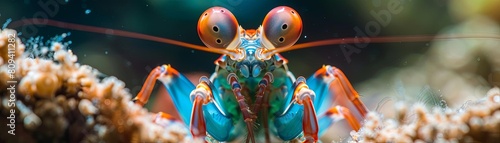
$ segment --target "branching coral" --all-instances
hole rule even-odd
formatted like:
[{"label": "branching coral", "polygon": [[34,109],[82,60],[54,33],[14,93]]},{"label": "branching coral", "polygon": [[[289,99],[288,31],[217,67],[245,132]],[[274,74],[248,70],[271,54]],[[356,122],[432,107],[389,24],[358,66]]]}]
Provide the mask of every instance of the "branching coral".
[{"label": "branching coral", "polygon": [[427,110],[422,104],[417,104],[410,106],[401,102],[394,105],[398,116],[394,119],[383,119],[383,116],[374,112],[370,113],[367,117],[367,120],[360,131],[351,133],[353,142],[497,142],[500,138],[500,88],[493,88],[487,93],[487,97],[481,100],[466,104],[458,110],[435,108],[432,112]]},{"label": "branching coral", "polygon": [[[131,102],[131,96],[124,83],[113,77],[107,77],[101,80],[97,78],[98,72],[92,67],[76,63],[77,58],[70,50],[66,50],[64,45],[59,43],[52,43],[50,50],[54,53],[52,58],[30,58],[23,54],[25,48],[20,39],[16,38],[15,64],[16,63],[14,78],[11,79],[7,64],[9,59],[7,43],[11,42],[7,35],[17,33],[13,30],[6,29],[1,31],[0,40],[0,86],[1,104],[0,109],[2,117],[0,121],[3,126],[14,121],[14,134],[6,134],[12,128],[5,128],[0,135],[0,142],[98,142],[102,141],[107,142],[189,142],[188,132],[183,125],[171,121],[154,118],[154,114],[148,112],[143,108]],[[15,87],[16,96],[11,96],[8,83],[8,79],[18,81]],[[11,115],[13,109],[14,120],[7,120],[3,118]]]}]

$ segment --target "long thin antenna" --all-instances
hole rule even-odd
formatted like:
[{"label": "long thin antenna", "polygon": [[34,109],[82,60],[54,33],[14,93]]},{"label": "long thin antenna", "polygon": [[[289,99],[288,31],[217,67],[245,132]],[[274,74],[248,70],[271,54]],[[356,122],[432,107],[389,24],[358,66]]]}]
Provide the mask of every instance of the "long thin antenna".
[{"label": "long thin antenna", "polygon": [[436,36],[422,35],[416,36],[394,37],[378,37],[356,38],[339,38],[323,40],[305,43],[297,44],[293,46],[288,48],[284,48],[274,49],[267,52],[268,56],[277,53],[301,49],[321,46],[332,45],[346,44],[365,43],[380,43],[403,42],[416,42],[436,40],[440,40],[463,39],[500,39],[500,35],[487,34],[475,35],[450,35]]},{"label": "long thin antenna", "polygon": [[233,54],[228,51],[223,49],[215,49],[188,43],[165,38],[158,37],[139,33],[125,31],[121,30],[105,28],[70,23],[52,20],[48,19],[33,18],[31,19],[25,19],[12,22],[8,27],[11,28],[16,28],[21,26],[30,25],[45,25],[62,28],[90,32],[104,34],[132,38],[152,41],[169,44],[180,46],[193,49],[212,53],[221,54]]}]

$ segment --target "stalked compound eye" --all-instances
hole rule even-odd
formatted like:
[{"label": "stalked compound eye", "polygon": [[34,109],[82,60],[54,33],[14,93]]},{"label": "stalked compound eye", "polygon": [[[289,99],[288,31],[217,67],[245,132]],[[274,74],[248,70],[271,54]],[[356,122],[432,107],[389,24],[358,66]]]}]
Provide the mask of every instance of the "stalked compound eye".
[{"label": "stalked compound eye", "polygon": [[268,49],[289,47],[294,45],[299,38],[302,31],[302,21],[299,14],[293,9],[289,7],[285,6],[280,6],[271,10],[266,16],[264,20],[262,25],[263,31],[263,37],[262,44]]},{"label": "stalked compound eye", "polygon": [[212,48],[227,48],[236,44],[238,44],[239,37],[238,28],[238,23],[236,19],[232,13],[228,10],[224,8],[220,7],[212,7],[205,11],[201,16],[198,22],[198,26],[197,30],[200,38],[207,47]]}]

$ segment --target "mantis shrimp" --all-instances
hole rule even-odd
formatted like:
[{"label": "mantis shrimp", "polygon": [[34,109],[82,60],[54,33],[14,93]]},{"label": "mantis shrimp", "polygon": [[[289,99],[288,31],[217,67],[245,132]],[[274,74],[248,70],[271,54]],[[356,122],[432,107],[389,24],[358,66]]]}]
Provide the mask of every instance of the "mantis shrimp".
[{"label": "mantis shrimp", "polygon": [[[201,77],[197,86],[189,81],[185,76],[169,65],[158,66],[151,71],[140,91],[133,100],[137,104],[143,106],[147,103],[156,81],[161,81],[168,91],[181,118],[180,121],[189,126],[193,138],[208,141],[233,141],[243,137],[248,142],[271,142],[274,138],[285,141],[297,140],[305,142],[316,142],[328,127],[339,120],[345,119],[354,130],[359,130],[363,119],[368,112],[367,108],[361,100],[359,95],[341,70],[333,66],[325,65],[308,78],[294,76],[287,66],[288,61],[278,53],[299,49],[318,46],[360,42],[356,38],[338,39],[332,39],[306,43],[296,44],[302,32],[302,21],[300,15],[292,8],[285,6],[280,6],[273,9],[266,15],[261,26],[256,29],[245,29],[241,27],[233,14],[227,9],[220,7],[213,7],[203,12],[199,19],[197,28],[198,34],[205,46],[201,46],[164,38],[118,30],[114,30],[114,35],[155,41],[223,55],[215,61],[216,71],[209,77]],[[415,36],[413,37],[380,37],[370,38],[370,42],[402,42],[425,41],[433,39],[446,39],[476,37],[474,38],[499,38],[495,36],[449,36],[445,37],[425,36]],[[108,34],[104,28],[80,25],[44,19],[47,25],[71,29]],[[171,115],[160,112],[157,117],[168,120],[175,120]],[[340,96],[343,103],[353,105],[352,109],[345,105],[332,105]]]}]

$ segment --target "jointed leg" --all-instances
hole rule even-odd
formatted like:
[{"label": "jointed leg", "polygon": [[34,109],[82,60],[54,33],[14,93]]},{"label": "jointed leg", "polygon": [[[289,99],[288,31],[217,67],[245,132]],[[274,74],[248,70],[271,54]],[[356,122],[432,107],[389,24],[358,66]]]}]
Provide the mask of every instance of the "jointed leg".
[{"label": "jointed leg", "polygon": [[[354,89],[342,71],[337,68],[327,65],[318,70],[315,74],[308,79],[307,82],[310,88],[316,92],[317,97],[314,101],[315,106],[319,114],[323,114],[329,110],[335,102],[339,103],[343,106],[347,106],[346,103],[352,103],[361,117],[364,118],[368,111],[368,110],[361,100],[360,101],[359,94]],[[347,98],[346,102],[336,99],[342,99],[344,96],[346,100]],[[358,120],[361,121],[362,119]]]},{"label": "jointed leg", "polygon": [[[305,142],[317,142],[319,129],[318,122],[315,109],[313,103],[315,97],[315,93],[307,86],[303,77],[299,77],[294,84],[294,88],[293,93],[286,96],[294,96],[291,104],[283,114],[279,116],[274,120],[275,126],[278,130],[277,132],[279,137],[285,140],[290,140],[294,139],[302,132],[305,138]],[[299,124],[302,123],[302,126],[296,126],[296,124]]]},{"label": "jointed leg", "polygon": [[177,109],[178,113],[181,117],[181,120],[187,125],[189,124],[189,120],[191,115],[191,109],[193,105],[189,97],[190,92],[195,89],[194,85],[184,76],[177,71],[169,65],[163,65],[155,68],[151,71],[144,84],[141,90],[133,100],[137,104],[141,106],[145,105],[148,101],[150,97],[152,91],[157,80],[161,81],[164,85],[169,93],[170,93],[170,97],[174,103],[174,104]]},{"label": "jointed leg", "polygon": [[[331,108],[324,114],[319,116],[318,120],[319,122],[320,127],[328,127],[330,126],[337,121],[345,119],[353,129],[357,131],[358,130],[360,129],[361,125],[360,123],[350,111],[349,109],[342,106],[335,106]],[[321,128],[320,131],[319,135],[322,135],[326,128]]]},{"label": "jointed leg", "polygon": [[238,81],[237,77],[234,73],[230,73],[227,78],[227,80],[230,84],[235,97],[239,105],[241,111],[243,115],[244,120],[246,124],[248,132],[247,143],[250,139],[251,142],[255,143],[255,140],[253,132],[253,124],[255,119],[257,118],[255,114],[251,112],[251,111],[248,105],[245,101],[245,97],[242,95],[241,90],[241,86]]},{"label": "jointed leg", "polygon": [[317,142],[318,138],[319,127],[318,126],[318,122],[315,111],[314,106],[312,101],[315,95],[314,91],[310,90],[308,86],[306,85],[305,80],[302,76],[297,79],[297,86],[295,89],[295,94],[294,92],[296,102],[304,106],[304,112],[302,124],[304,136],[306,140],[305,142]]},{"label": "jointed leg", "polygon": [[137,95],[133,100],[133,102],[141,106],[144,106],[148,101],[157,79],[161,76],[165,74],[166,74],[166,70],[162,69],[163,68],[159,66],[157,67],[151,71],[143,85],[140,91]]},{"label": "jointed leg", "polygon": [[335,80],[330,86],[330,88],[334,89],[337,96],[338,95],[342,95],[347,97],[354,105],[357,109],[357,110],[361,115],[364,119],[365,116],[368,112],[368,110],[362,101],[360,100],[359,95],[355,89],[354,91],[354,89],[345,75],[341,70],[335,67],[327,66],[326,68],[328,69],[327,72],[337,78],[339,80]]},{"label": "jointed leg", "polygon": [[216,98],[213,97],[216,92],[213,85],[209,79],[204,76],[200,78],[200,82],[197,86],[195,90],[192,91],[190,95],[193,100],[194,98],[194,104],[192,113],[191,118],[191,132],[194,137],[200,140],[205,139],[207,131],[211,136],[212,138],[218,141],[226,141],[230,139],[230,133],[233,127],[232,119],[227,116],[227,114],[220,110],[217,106]]},{"label": "jointed leg", "polygon": [[[137,95],[132,101],[138,105],[143,106],[148,102],[149,98],[154,87],[156,81],[159,77],[164,75],[167,74],[167,70],[166,70],[162,67],[159,66],[152,70],[143,85],[141,90]],[[171,122],[169,121],[174,121],[178,120],[176,119],[171,115],[163,112],[158,112],[153,119],[154,122],[162,125],[165,126]]]},{"label": "jointed leg", "polygon": [[[360,101],[359,94],[354,89],[342,71],[337,68],[328,65],[324,66],[320,69],[311,77],[307,81],[311,89],[312,89],[316,92],[317,96],[314,102],[316,108],[318,108],[318,112],[321,116],[319,120],[321,125],[320,134],[330,126],[334,121],[342,119],[346,119],[351,126],[354,130],[358,130],[363,119],[367,115],[368,110],[361,100]],[[355,109],[351,109],[345,108],[351,104],[354,105]],[[350,111],[355,111],[360,114],[357,116]],[[334,102],[340,105],[332,107]]]},{"label": "jointed leg", "polygon": [[262,115],[261,119],[264,127],[265,137],[266,142],[269,143],[270,141],[269,131],[268,124],[268,110],[267,110],[269,106],[269,94],[265,95],[268,85],[273,82],[273,75],[269,72],[267,72],[259,83],[259,84],[256,96],[256,100],[253,106],[251,112],[252,110],[255,115],[258,115],[260,110],[263,109],[262,111]]},{"label": "jointed leg", "polygon": [[[267,72],[259,83],[258,88],[258,90],[256,96],[256,100],[253,107],[251,111],[252,111],[256,114],[258,114],[262,104],[263,98],[265,98],[264,95],[268,85],[273,82],[273,75],[269,72]],[[265,107],[264,109],[266,109]]]},{"label": "jointed leg", "polygon": [[[156,67],[152,72],[151,72],[138,95],[132,100],[137,104],[142,106],[147,103],[153,88],[156,80],[160,80],[164,85],[171,96],[170,96],[183,120],[185,125],[191,125],[191,132],[193,136],[198,139],[204,140],[207,132],[215,139],[221,141],[227,141],[230,137],[230,132],[233,126],[230,118],[226,116],[226,114],[218,109],[214,100],[213,95],[214,90],[211,88],[212,84],[206,77],[202,77],[199,84],[196,88],[188,79],[171,67],[167,65]],[[173,120],[171,116],[165,113],[159,112],[154,119],[155,122],[165,121],[162,119]]]}]

